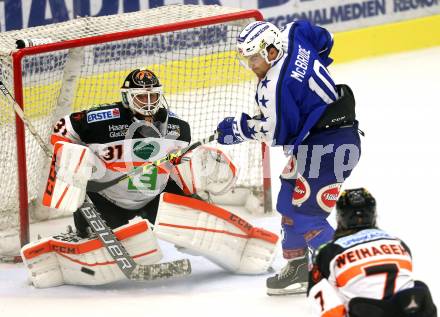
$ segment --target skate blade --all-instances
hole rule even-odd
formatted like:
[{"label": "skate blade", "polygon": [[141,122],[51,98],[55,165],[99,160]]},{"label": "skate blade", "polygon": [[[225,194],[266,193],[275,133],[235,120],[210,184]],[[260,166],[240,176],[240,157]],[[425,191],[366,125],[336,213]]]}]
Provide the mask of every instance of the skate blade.
[{"label": "skate blade", "polygon": [[297,284],[289,285],[289,288],[279,289],[267,288],[267,295],[272,296],[296,295],[306,294],[307,292],[307,287],[308,287],[307,283],[295,283]]}]

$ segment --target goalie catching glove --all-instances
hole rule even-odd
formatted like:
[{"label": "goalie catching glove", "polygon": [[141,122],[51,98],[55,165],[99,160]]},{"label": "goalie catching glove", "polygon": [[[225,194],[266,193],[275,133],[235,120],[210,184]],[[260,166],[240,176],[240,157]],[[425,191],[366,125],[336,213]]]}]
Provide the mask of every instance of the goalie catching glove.
[{"label": "goalie catching glove", "polygon": [[231,272],[245,274],[261,274],[267,272],[274,258],[278,236],[266,230],[254,227],[243,219],[226,210],[198,199],[165,193],[156,220],[154,231],[157,237],[172,243],[179,247],[183,248],[191,254],[198,254],[203,256],[225,269]]},{"label": "goalie catching glove", "polygon": [[[80,285],[99,285],[121,280],[126,278],[107,250],[97,238],[81,238],[73,233],[64,233],[25,245],[21,251],[23,261],[28,271],[30,280],[35,287],[40,288],[52,287],[65,284]],[[115,235],[133,258],[137,264],[151,264],[161,261],[162,253],[148,221],[136,217],[128,224],[120,227],[114,231]]]},{"label": "goalie catching glove", "polygon": [[180,164],[175,166],[177,173],[177,179],[173,179],[179,184],[187,195],[205,193],[209,193],[215,195],[219,195],[228,191],[235,183],[237,176],[237,168],[228,156],[222,150],[207,146],[202,146],[185,154],[180,160]]}]

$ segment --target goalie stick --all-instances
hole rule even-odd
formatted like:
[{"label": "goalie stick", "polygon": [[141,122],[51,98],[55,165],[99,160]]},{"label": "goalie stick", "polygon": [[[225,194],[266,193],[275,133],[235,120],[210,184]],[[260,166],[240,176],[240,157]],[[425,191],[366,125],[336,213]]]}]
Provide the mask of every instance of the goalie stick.
[{"label": "goalie stick", "polygon": [[[162,263],[146,265],[137,264],[128,253],[120,241],[116,237],[113,232],[106,224],[101,217],[89,197],[86,194],[86,199],[84,203],[79,209],[91,228],[97,235],[99,239],[110,255],[127,278],[131,280],[152,280],[183,276],[191,273],[191,266],[189,259],[184,259]],[[52,157],[52,151],[37,132],[34,127],[29,121],[21,108],[5,86],[0,80],[0,89],[5,96],[11,100],[15,113],[19,116],[47,156],[50,158]]]}]

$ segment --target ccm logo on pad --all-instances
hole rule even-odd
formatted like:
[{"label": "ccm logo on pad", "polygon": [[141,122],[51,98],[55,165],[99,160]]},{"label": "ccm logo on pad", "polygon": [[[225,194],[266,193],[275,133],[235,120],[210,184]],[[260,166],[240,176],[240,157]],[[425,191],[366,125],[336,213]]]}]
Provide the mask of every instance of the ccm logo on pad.
[{"label": "ccm logo on pad", "polygon": [[94,111],[87,114],[87,123],[102,121],[112,119],[120,118],[120,113],[119,109],[115,108],[115,109],[104,110]]}]

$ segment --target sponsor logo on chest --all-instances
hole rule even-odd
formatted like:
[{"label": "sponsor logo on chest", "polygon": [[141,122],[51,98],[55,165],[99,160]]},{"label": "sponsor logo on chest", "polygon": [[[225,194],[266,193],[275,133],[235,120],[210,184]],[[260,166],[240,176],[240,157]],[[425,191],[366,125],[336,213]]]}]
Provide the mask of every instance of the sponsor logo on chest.
[{"label": "sponsor logo on chest", "polygon": [[128,124],[124,124],[120,125],[110,125],[108,126],[109,132],[109,136],[110,138],[125,137],[126,134],[129,127]]},{"label": "sponsor logo on chest", "polygon": [[143,160],[147,160],[151,157],[155,156],[159,153],[160,149],[160,144],[157,142],[153,141],[146,143],[142,141],[137,141],[136,143],[135,141],[133,148],[133,152],[135,155]]},{"label": "sponsor logo on chest", "polygon": [[383,238],[386,239],[394,239],[394,238],[385,232],[375,229],[369,229],[367,230],[363,230],[355,234],[344,237],[338,239],[335,243],[343,247],[344,248],[348,248],[356,244],[368,242],[372,240],[375,240]]},{"label": "sponsor logo on chest", "polygon": [[173,136],[179,137],[180,135],[180,126],[178,125],[172,124],[168,124],[167,128],[168,130],[167,135],[175,135]]},{"label": "sponsor logo on chest", "polygon": [[113,108],[115,109],[110,109],[94,111],[88,113],[87,116],[87,123],[89,123],[103,121],[107,120],[120,118],[120,112],[118,108]]}]

